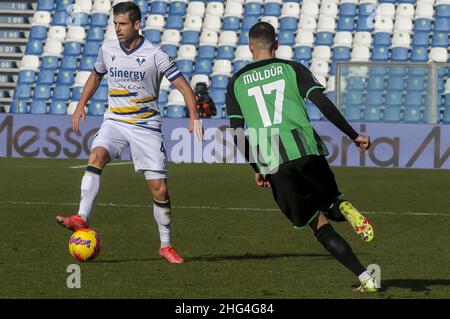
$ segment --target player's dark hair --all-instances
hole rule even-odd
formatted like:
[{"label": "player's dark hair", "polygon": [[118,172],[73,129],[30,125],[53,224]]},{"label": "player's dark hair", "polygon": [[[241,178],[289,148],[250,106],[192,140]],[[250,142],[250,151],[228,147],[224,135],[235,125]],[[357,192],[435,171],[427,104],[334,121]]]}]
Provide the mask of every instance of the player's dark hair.
[{"label": "player's dark hair", "polygon": [[139,7],[139,6],[132,2],[122,2],[113,6],[113,15],[118,15],[127,13],[129,14],[129,18],[132,24],[139,20],[140,22],[141,18],[141,11]]},{"label": "player's dark hair", "polygon": [[266,22],[259,22],[251,27],[249,32],[249,36],[250,42],[258,43],[265,48],[272,49],[276,41],[276,35],[274,27],[270,24]]}]

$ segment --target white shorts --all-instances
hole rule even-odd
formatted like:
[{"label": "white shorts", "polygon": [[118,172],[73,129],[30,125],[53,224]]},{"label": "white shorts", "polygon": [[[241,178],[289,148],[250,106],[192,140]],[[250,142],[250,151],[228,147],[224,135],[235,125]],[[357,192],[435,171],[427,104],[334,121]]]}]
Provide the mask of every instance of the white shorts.
[{"label": "white shorts", "polygon": [[162,133],[149,129],[137,126],[132,124],[124,123],[112,120],[104,120],[92,143],[91,150],[96,147],[102,147],[106,149],[112,159],[118,158],[123,151],[129,146],[134,167],[136,172],[144,173],[146,179],[163,179],[167,177],[167,170],[166,149]]}]

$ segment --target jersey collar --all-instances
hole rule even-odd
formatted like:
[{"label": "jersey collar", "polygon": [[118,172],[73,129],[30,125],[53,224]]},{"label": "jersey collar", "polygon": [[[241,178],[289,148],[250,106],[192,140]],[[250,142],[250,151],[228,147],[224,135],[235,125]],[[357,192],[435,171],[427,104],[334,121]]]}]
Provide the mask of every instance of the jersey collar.
[{"label": "jersey collar", "polygon": [[119,45],[122,50],[125,54],[129,55],[137,51],[143,44],[145,40],[145,38],[141,36],[141,40],[134,49],[130,50],[126,49],[120,41],[119,40]]}]

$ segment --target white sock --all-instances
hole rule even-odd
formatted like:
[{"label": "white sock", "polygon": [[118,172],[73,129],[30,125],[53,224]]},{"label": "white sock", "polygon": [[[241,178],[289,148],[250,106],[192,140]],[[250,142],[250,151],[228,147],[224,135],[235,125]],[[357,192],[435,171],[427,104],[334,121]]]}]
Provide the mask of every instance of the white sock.
[{"label": "white sock", "polygon": [[82,179],[81,186],[81,196],[78,214],[88,223],[90,222],[92,208],[100,187],[100,179],[101,169],[95,168],[91,166],[88,166],[84,175]]},{"label": "white sock", "polygon": [[163,202],[158,201],[154,200],[154,204],[153,209],[154,217],[158,225],[159,232],[161,244],[161,248],[163,248],[171,245],[171,232],[170,234],[171,215],[170,200]]},{"label": "white sock", "polygon": [[359,275],[358,278],[360,282],[366,281],[367,280],[371,278],[371,274],[370,272],[366,270],[366,271]]}]

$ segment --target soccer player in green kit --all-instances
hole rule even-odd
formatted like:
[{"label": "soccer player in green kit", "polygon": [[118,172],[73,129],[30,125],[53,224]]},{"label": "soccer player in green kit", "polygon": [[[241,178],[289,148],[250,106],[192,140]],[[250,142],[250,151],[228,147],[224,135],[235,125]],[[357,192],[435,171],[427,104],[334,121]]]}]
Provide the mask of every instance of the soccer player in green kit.
[{"label": "soccer player in green kit", "polygon": [[[357,276],[361,284],[355,291],[366,292],[377,292],[376,281],[358,259],[347,242],[337,233],[329,223],[329,219],[336,221],[348,221],[361,239],[371,241],[374,235],[373,228],[365,217],[361,214],[347,201],[342,199],[333,174],[325,157],[328,153],[326,146],[311,124],[308,116],[305,100],[310,99],[321,111],[327,119],[353,140],[362,153],[370,147],[370,138],[356,133],[329,99],[323,94],[324,88],[306,67],[296,62],[274,58],[278,45],[274,28],[269,23],[261,22],[254,25],[249,31],[250,47],[254,61],[243,68],[230,79],[227,90],[226,103],[231,126],[236,132],[246,124],[249,130],[249,140],[245,139],[245,146],[238,143],[238,133],[234,141],[255,170],[255,180],[257,185],[263,187],[271,187],[274,198],[281,210],[297,229],[309,224],[317,239],[330,254]],[[254,155],[255,163],[249,158]]]}]

